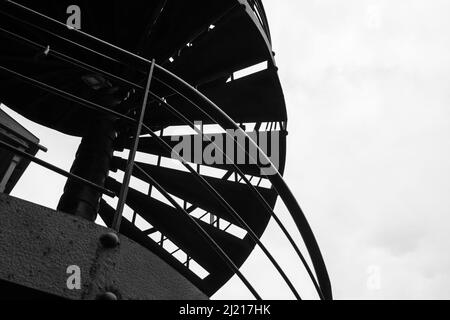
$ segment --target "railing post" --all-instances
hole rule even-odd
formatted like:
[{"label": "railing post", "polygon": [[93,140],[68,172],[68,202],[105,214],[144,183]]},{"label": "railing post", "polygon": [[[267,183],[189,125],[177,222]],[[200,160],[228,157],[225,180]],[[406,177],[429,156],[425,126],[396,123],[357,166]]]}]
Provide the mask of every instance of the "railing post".
[{"label": "railing post", "polygon": [[134,166],[135,158],[139,142],[146,110],[148,102],[149,92],[153,76],[154,69],[155,65],[155,61],[153,58],[151,65],[145,90],[143,102],[137,127],[135,138],[133,142],[133,146],[131,150],[129,155],[128,162],[123,181],[115,216],[113,221],[112,228],[117,231],[119,231],[123,214],[123,212],[128,192],[130,182]]}]

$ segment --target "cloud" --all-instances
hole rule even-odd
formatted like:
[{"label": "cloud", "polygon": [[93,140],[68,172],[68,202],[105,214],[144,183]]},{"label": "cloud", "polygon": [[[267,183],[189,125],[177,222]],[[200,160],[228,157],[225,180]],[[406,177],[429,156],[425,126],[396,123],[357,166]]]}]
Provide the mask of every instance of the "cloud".
[{"label": "cloud", "polygon": [[[450,241],[450,139],[450,36],[449,1],[331,0],[300,1],[296,0],[265,0],[265,5],[271,27],[279,72],[285,92],[289,118],[289,134],[286,178],[306,213],[321,246],[332,280],[336,298],[368,298],[403,299],[450,298],[450,259],[448,254]],[[47,172],[31,166],[15,194],[48,206],[55,206],[58,198],[48,196],[61,192],[63,181],[50,180]],[[262,292],[264,297],[277,298],[291,297],[289,291],[258,251],[244,267],[245,272]],[[304,275],[296,259],[275,228],[271,226],[264,239],[293,279],[307,292],[306,297],[314,297],[302,281]],[[52,138],[55,133],[33,126],[44,145],[51,149],[46,159],[68,169],[79,141],[66,137]],[[245,288],[235,279],[215,296],[221,298],[251,298]],[[370,266],[378,266],[381,271],[381,289],[376,291],[367,287],[368,276],[367,271]],[[44,174],[49,189],[36,188],[32,183]],[[281,205],[278,210],[285,221],[289,221]]]},{"label": "cloud", "polygon": [[[449,94],[450,72],[449,1],[340,1],[324,0],[319,1],[303,1],[265,2],[271,24],[277,60],[286,97],[290,122],[286,177],[309,217],[324,252],[332,278],[337,298],[449,298],[448,247],[449,241],[450,203],[448,195],[450,190],[450,123]],[[378,293],[367,290],[367,268],[372,265],[380,265],[384,284]]]}]

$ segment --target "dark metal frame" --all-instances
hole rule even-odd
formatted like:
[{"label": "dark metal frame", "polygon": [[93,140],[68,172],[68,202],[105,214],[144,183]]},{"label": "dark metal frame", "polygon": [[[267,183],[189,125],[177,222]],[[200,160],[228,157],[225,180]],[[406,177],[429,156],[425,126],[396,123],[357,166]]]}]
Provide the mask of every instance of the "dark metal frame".
[{"label": "dark metal frame", "polygon": [[[133,168],[142,171],[134,163],[141,130],[145,130],[160,143],[166,143],[148,127],[143,122],[149,95],[159,100],[172,112],[186,123],[195,129],[194,125],[178,111],[161,98],[150,91],[150,84],[153,79],[167,86],[180,96],[184,98],[217,123],[221,123],[236,129],[246,136],[245,132],[215,104],[180,78],[155,63],[80,31],[72,30],[73,34],[80,35],[105,46],[107,51],[111,50],[132,60],[131,65],[141,71],[144,66],[150,67],[146,88],[125,79],[102,70],[51,49],[50,53],[56,57],[85,69],[98,72],[132,86],[136,89],[144,91],[144,98],[139,121],[99,105],[83,99],[1,66],[0,69],[36,86],[84,106],[105,113],[112,114],[132,124],[137,125],[136,135],[133,142],[133,148],[130,154],[123,184],[119,197],[119,203],[113,225],[114,230],[119,230],[120,223]],[[292,237],[267,202],[235,164],[234,168],[244,181],[252,190],[274,219],[297,253],[311,278],[321,299],[332,299],[331,287],[325,265],[317,243],[304,215],[295,198],[282,178],[280,174],[266,177],[286,205],[304,240],[311,257],[318,279],[316,280],[309,266]],[[300,297],[294,286],[281,268],[253,231],[240,216],[201,175],[181,159],[182,164],[223,204],[225,209],[243,225],[254,242],[258,244],[283,278],[298,300]],[[116,194],[82,178],[73,175],[1,142],[0,148],[4,148],[21,155],[53,171],[76,180],[81,183],[86,183],[105,194],[111,196]],[[261,298],[225,253],[197,223],[198,230],[209,238],[205,239],[244,283],[256,298]],[[72,44],[113,61],[124,64],[123,60],[115,58],[88,48],[75,41],[60,36],[56,33],[31,24],[42,31],[58,36]],[[270,40],[270,34],[264,11],[260,1],[250,1],[258,11],[258,15],[265,30]],[[9,0],[4,2],[67,28],[65,25],[57,21]],[[0,28],[0,32],[5,33],[31,45],[46,48],[10,31]],[[150,177],[148,177],[167,199],[176,203],[167,192]],[[159,76],[155,76],[156,71],[160,73],[162,77],[168,77],[173,84],[169,84]],[[189,96],[201,99],[203,103],[200,107]],[[181,211],[189,216],[194,224],[196,221],[184,209],[178,206]],[[249,140],[259,151],[259,147],[250,139]],[[213,118],[210,113],[219,115]],[[165,146],[171,150],[171,146]]]}]

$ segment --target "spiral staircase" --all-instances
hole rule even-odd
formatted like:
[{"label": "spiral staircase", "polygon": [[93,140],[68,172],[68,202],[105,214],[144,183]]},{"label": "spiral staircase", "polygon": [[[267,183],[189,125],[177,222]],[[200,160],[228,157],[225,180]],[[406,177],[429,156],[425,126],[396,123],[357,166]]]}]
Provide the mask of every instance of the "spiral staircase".
[{"label": "spiral staircase", "polygon": [[[81,137],[82,141],[70,173],[59,169],[2,141],[0,147],[68,177],[58,210],[81,218],[90,225],[97,219],[126,239],[150,252],[172,269],[171,273],[186,280],[207,297],[211,297],[236,274],[257,299],[263,298],[240,270],[257,245],[261,248],[267,260],[278,272],[298,300],[302,296],[272,254],[260,240],[272,218],[294,248],[301,266],[306,269],[320,299],[332,299],[331,287],[326,268],[316,240],[301,209],[282,177],[286,161],[287,117],[284,99],[272,50],[270,30],[261,0],[215,0],[177,1],[173,0],[133,1],[41,0],[0,1],[0,102],[31,120],[65,134]],[[287,207],[308,251],[312,266],[274,211],[277,199],[281,199]],[[191,154],[173,154],[179,141],[200,141],[201,152],[214,145],[217,162],[208,164]],[[68,7],[74,5],[81,9],[81,30],[67,28]],[[253,138],[263,136],[273,143],[268,149],[279,154],[277,164],[262,149],[262,140]],[[229,157],[229,147],[218,142],[230,140],[234,154]],[[236,162],[239,151],[245,155],[246,162]],[[229,132],[237,133],[243,140],[238,139]]]}]

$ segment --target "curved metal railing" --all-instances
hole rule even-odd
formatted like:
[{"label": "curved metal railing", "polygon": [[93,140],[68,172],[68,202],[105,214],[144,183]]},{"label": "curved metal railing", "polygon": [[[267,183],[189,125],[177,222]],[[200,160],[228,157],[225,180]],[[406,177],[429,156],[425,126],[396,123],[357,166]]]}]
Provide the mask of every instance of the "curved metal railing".
[{"label": "curved metal railing", "polygon": [[[298,203],[281,176],[265,154],[252,139],[248,139],[264,158],[264,163],[271,163],[271,168],[278,174],[266,176],[288,209],[301,235],[308,250],[317,276],[317,281],[312,271],[289,232],[267,202],[236,165],[232,165],[242,179],[267,210],[290,242],[306,269],[321,299],[332,299],[331,287],[327,272],[320,250],[310,227]],[[221,124],[222,127],[233,128],[248,138],[245,132],[215,104],[183,80],[164,68],[148,60],[80,31],[73,30],[71,33],[85,37],[100,44],[117,53],[126,57],[133,67],[143,72],[144,67],[155,67],[154,79],[165,85],[190,103],[216,123]],[[83,62],[77,59],[51,49],[49,53],[62,60],[73,64],[84,69],[99,73],[152,96],[160,101],[167,108],[188,125],[195,130],[195,125],[178,110],[151,91],[129,80]],[[35,80],[3,67],[0,69],[43,89],[76,102],[86,107],[114,115],[134,124],[141,124],[144,129],[161,143],[165,142],[142,122],[142,113],[140,122],[130,117],[72,95],[68,93]],[[240,216],[220,195],[206,180],[182,160],[179,159],[205,186],[223,205],[232,216],[243,225],[253,240],[259,245],[298,299],[300,298],[295,288],[281,268],[253,231]],[[214,248],[227,264],[241,279],[257,299],[259,296],[239,270],[226,255],[222,255],[223,251],[216,243],[211,243]],[[71,44],[119,63],[124,64],[124,60],[92,49],[64,37],[60,37]],[[0,27],[0,31],[28,44],[42,49],[46,47]],[[67,28],[64,24],[11,1],[5,1],[21,8]],[[268,28],[267,20],[260,1],[249,1],[255,4],[254,8],[259,8],[259,17],[263,24]],[[161,192],[169,197],[168,200],[172,202],[169,193],[159,186]],[[58,35],[58,34],[35,25],[41,31]],[[120,221],[120,217],[116,217],[115,221]],[[103,190],[107,194],[111,192],[108,190]],[[117,215],[122,215],[119,210]],[[210,239],[205,239],[211,244]],[[189,214],[184,210],[183,214]],[[205,233],[204,229],[199,231]],[[194,100],[201,100],[195,103]],[[170,150],[170,146],[166,145]]]},{"label": "curved metal railing", "polygon": [[247,2],[250,6],[253,11],[254,14],[258,20],[262,27],[270,43],[272,42],[270,29],[266,13],[263,5],[261,1],[262,0],[247,0]]}]

